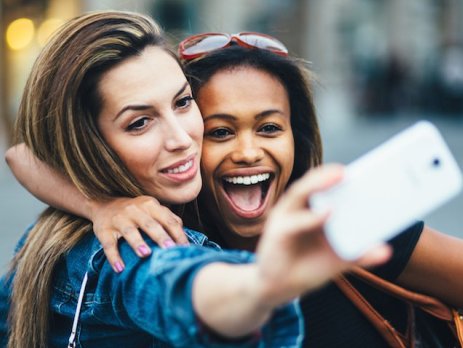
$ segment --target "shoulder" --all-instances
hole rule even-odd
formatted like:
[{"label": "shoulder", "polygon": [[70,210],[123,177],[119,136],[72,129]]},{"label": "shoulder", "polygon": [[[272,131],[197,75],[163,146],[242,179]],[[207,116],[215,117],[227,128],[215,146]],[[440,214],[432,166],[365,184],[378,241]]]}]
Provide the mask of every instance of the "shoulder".
[{"label": "shoulder", "polygon": [[389,242],[393,249],[393,255],[387,263],[375,269],[374,273],[390,281],[395,280],[402,272],[408,263],[412,254],[416,247],[424,228],[424,221],[418,221],[406,229],[400,234]]},{"label": "shoulder", "polygon": [[201,245],[212,248],[217,249],[221,249],[221,247],[216,243],[208,239],[208,237],[202,233],[188,228],[184,228],[185,233],[189,239],[190,243]]}]

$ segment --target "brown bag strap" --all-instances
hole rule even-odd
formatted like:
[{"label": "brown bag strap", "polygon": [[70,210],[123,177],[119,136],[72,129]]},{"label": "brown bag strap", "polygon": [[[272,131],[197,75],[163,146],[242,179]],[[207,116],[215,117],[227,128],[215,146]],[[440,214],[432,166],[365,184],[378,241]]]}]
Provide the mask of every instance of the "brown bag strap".
[{"label": "brown bag strap", "polygon": [[380,290],[394,297],[405,301],[419,307],[419,308],[440,319],[448,321],[453,321],[453,316],[452,309],[444,303],[433,297],[414,292],[401,287],[398,285],[388,281],[364,269],[357,267],[350,273],[355,277]]},{"label": "brown bag strap", "polygon": [[382,336],[391,348],[407,348],[405,337],[396,331],[394,327],[381,315],[374,309],[371,305],[358,291],[343,275],[335,280],[335,282],[338,287],[344,294],[360,311],[366,317]]},{"label": "brown bag strap", "polygon": [[[463,314],[433,297],[417,293],[403,288],[376,275],[361,268],[357,268],[352,271],[352,275],[372,286],[396,298],[404,301],[409,304],[410,310],[412,305],[417,307],[437,318],[447,321],[451,329],[454,333],[461,347],[463,347]],[[341,290],[357,307],[373,324],[377,328],[378,328],[390,345],[390,340],[384,336],[389,334],[395,331],[399,338],[404,338],[394,328],[385,330],[383,327],[378,325],[378,318],[385,319],[377,313],[364,297],[358,292],[346,278],[342,276],[335,282]],[[413,310],[409,316],[409,321],[413,319]],[[375,315],[371,315],[371,310],[375,311]],[[409,331],[411,331],[412,325],[409,325]],[[412,332],[409,332],[407,336],[411,336]],[[368,314],[365,309],[368,309]]]},{"label": "brown bag strap", "polygon": [[454,309],[452,310],[453,314],[453,321],[455,325],[455,333],[457,338],[459,342],[461,347],[463,347],[463,313]]}]

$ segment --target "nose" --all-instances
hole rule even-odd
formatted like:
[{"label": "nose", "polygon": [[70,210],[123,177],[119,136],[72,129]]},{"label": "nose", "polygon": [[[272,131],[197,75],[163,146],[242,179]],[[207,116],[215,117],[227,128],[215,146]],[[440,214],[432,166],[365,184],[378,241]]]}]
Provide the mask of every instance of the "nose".
[{"label": "nose", "polygon": [[165,143],[165,148],[169,151],[176,151],[188,149],[192,145],[193,141],[190,135],[178,118],[174,115],[166,120],[164,129]]},{"label": "nose", "polygon": [[236,163],[247,164],[254,164],[260,161],[264,158],[264,150],[259,146],[258,142],[254,139],[253,135],[247,135],[239,138],[233,151],[231,155],[232,161]]}]

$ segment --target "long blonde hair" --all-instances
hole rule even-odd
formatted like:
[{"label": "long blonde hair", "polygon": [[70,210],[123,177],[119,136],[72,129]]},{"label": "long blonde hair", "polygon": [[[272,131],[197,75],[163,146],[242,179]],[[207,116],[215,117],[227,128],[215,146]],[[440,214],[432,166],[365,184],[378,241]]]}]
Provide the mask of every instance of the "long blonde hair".
[{"label": "long blonde hair", "polygon": [[[16,140],[25,142],[37,157],[70,179],[77,188],[87,197],[101,199],[117,196],[133,197],[144,193],[142,188],[101,136],[97,126],[97,119],[101,106],[98,84],[102,74],[127,58],[139,54],[148,45],[162,46],[170,53],[163,40],[161,30],[151,19],[142,15],[128,12],[103,11],[83,15],[72,20],[63,26],[43,50],[37,59],[27,82],[21,103],[16,126]],[[37,347],[47,347],[50,316],[49,312],[52,275],[58,261],[87,233],[93,229],[89,221],[48,207],[30,232],[25,245],[13,259],[12,270],[15,274],[13,283],[12,300],[9,320],[11,327],[8,346],[12,348]]]}]

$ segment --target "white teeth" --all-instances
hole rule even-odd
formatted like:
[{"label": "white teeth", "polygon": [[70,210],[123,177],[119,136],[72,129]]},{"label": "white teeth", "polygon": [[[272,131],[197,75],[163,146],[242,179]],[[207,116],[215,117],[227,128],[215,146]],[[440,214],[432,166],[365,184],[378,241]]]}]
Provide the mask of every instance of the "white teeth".
[{"label": "white teeth", "polygon": [[166,173],[167,172],[169,174],[176,174],[185,172],[193,166],[193,160],[191,160],[189,161],[183,165],[181,165],[178,167],[171,169],[167,169]]},{"label": "white teeth", "polygon": [[263,173],[265,174],[261,174],[248,176],[225,177],[224,176],[224,180],[228,183],[235,184],[240,184],[249,185],[256,184],[267,180],[271,177],[269,173]]}]

